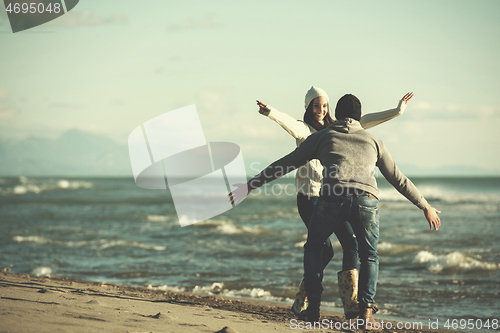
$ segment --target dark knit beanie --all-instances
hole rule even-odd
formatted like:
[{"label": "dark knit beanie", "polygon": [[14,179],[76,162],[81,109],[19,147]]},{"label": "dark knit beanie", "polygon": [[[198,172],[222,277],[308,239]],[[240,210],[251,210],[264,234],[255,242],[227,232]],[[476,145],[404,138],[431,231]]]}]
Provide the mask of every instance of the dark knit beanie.
[{"label": "dark knit beanie", "polygon": [[336,106],[335,112],[335,116],[337,120],[348,118],[352,118],[359,121],[361,117],[361,104],[358,98],[351,94],[347,94],[340,98]]}]

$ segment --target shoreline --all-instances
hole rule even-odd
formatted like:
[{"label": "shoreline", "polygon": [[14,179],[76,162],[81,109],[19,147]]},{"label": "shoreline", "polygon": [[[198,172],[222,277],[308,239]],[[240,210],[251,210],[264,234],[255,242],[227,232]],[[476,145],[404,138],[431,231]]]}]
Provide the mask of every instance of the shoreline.
[{"label": "shoreline", "polygon": [[[0,271],[0,332],[167,332],[248,333],[287,332],[299,331],[316,332],[364,332],[353,328],[337,330],[342,322],[343,314],[324,310],[321,313],[321,326],[312,327],[306,323],[296,320],[288,305],[266,301],[241,299],[217,296],[206,296],[184,292],[163,291],[144,288],[60,278],[41,277]],[[404,333],[416,332],[427,333],[447,333],[458,332],[443,329],[431,330],[424,325],[422,329],[395,329],[396,322],[390,321],[394,324],[393,329],[382,331]],[[378,322],[384,319],[377,317]]]}]

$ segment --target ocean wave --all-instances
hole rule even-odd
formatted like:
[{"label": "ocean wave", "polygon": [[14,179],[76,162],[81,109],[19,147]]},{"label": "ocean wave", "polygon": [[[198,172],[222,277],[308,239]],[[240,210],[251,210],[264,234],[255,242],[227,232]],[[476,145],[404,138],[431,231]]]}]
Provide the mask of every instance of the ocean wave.
[{"label": "ocean wave", "polygon": [[187,288],[183,287],[173,286],[163,285],[155,287],[154,287],[150,284],[146,287],[149,289],[165,291],[181,292],[185,292]]},{"label": "ocean wave", "polygon": [[228,220],[209,220],[196,224],[197,227],[209,228],[213,228],[219,232],[224,235],[231,235],[250,234],[257,235],[267,233],[268,229],[264,228],[259,225],[256,225],[252,227],[248,226],[236,226],[232,221]]},{"label": "ocean wave", "polygon": [[55,190],[68,190],[87,189],[91,188],[95,185],[90,182],[77,180],[71,181],[64,179],[33,179],[20,175],[15,183],[4,181],[0,183],[7,186],[0,187],[0,195],[24,195],[30,193],[38,194],[44,191]]},{"label": "ocean wave", "polygon": [[33,269],[31,274],[37,276],[41,276],[50,277],[52,273],[52,269],[49,267],[38,267],[34,269]]},{"label": "ocean wave", "polygon": [[100,248],[102,249],[106,249],[114,247],[124,246],[131,247],[136,247],[144,249],[159,251],[163,251],[167,249],[167,247],[165,246],[153,245],[146,244],[139,242],[135,241],[121,240],[115,241],[101,240],[100,243],[101,243]]},{"label": "ocean wave", "polygon": [[303,249],[305,244],[306,244],[307,240],[302,240],[304,241],[300,241],[294,244],[295,249],[296,248]]},{"label": "ocean wave", "polygon": [[281,301],[284,299],[281,297],[272,296],[271,292],[260,288],[245,288],[238,290],[234,290],[224,289],[224,283],[215,282],[208,286],[195,286],[192,291],[194,293],[213,295],[218,295],[230,297],[258,298],[263,300],[270,301]]},{"label": "ocean wave", "polygon": [[51,240],[41,236],[12,236],[12,240],[18,243],[25,242],[34,243],[44,245],[44,244],[57,245],[63,245],[71,247],[84,247],[86,246],[94,248],[105,249],[122,246],[131,247],[143,248],[143,249],[159,251],[164,251],[168,248],[166,246],[154,245],[147,244],[135,241],[123,240],[105,240],[79,241],[59,241]]},{"label": "ocean wave", "polygon": [[18,243],[27,242],[41,244],[47,244],[54,243],[54,242],[45,238],[41,236],[14,236],[13,235],[12,240]]},{"label": "ocean wave", "polygon": [[88,189],[93,187],[94,186],[91,182],[83,181],[70,181],[63,179],[62,179],[57,182],[57,187],[60,189],[73,189],[71,190],[80,189]]},{"label": "ocean wave", "polygon": [[[232,290],[224,288],[224,283],[220,282],[214,282],[210,285],[200,286],[196,285],[190,292],[197,294],[210,295],[217,295],[236,298],[240,297],[245,298],[256,298],[268,301],[285,301],[282,297],[273,296],[270,291],[265,290],[260,288],[243,288],[239,290]],[[185,292],[187,288],[183,287],[162,285],[156,287],[149,285],[146,287],[149,289],[166,291]]]},{"label": "ocean wave", "polygon": [[147,221],[156,222],[165,222],[169,220],[169,217],[164,215],[148,215],[147,217]]},{"label": "ocean wave", "polygon": [[484,271],[492,271],[500,269],[500,265],[496,263],[486,262],[480,261],[481,257],[477,256],[474,258],[467,254],[461,252],[455,251],[445,255],[436,255],[428,251],[420,251],[415,257],[414,262],[421,264],[425,264],[427,269],[428,270],[433,273],[450,272],[455,272]]},{"label": "ocean wave", "polygon": [[415,245],[399,244],[395,244],[388,242],[382,242],[378,244],[377,249],[380,254],[386,256],[397,256],[414,252],[419,250],[423,248],[420,246]]},{"label": "ocean wave", "polygon": [[[467,203],[478,203],[482,204],[487,203],[492,203],[496,204],[500,203],[500,193],[494,192],[493,193],[458,191],[448,190],[435,186],[424,185],[418,187],[420,192],[427,200],[448,203],[454,204]],[[391,187],[392,188],[379,188],[380,196],[380,201],[401,202],[409,201],[395,189]]]}]

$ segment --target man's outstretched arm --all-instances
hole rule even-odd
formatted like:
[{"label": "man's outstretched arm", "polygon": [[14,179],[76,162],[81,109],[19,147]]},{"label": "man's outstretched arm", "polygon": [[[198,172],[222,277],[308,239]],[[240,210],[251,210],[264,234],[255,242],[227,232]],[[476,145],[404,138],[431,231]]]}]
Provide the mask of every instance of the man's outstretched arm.
[{"label": "man's outstretched arm", "polygon": [[430,229],[438,230],[439,226],[441,225],[439,216],[437,214],[442,212],[431,206],[421,194],[413,183],[400,171],[395,162],[383,144],[380,145],[380,155],[377,164],[381,172],[391,185],[410,201],[422,210],[430,226]]}]

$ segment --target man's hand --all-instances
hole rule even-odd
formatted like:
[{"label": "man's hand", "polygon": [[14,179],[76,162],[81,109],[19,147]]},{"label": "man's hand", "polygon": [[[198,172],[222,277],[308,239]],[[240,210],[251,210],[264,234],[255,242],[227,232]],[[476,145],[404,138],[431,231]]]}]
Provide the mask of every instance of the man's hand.
[{"label": "man's hand", "polygon": [[246,198],[251,191],[251,190],[247,183],[237,183],[239,184],[234,184],[232,185],[236,187],[236,189],[230,192],[228,196],[229,196],[232,205],[237,205]]},{"label": "man's hand", "polygon": [[438,230],[440,225],[441,225],[439,216],[437,214],[442,212],[431,206],[428,203],[427,206],[423,209],[425,217],[429,223],[431,231],[433,229]]}]

